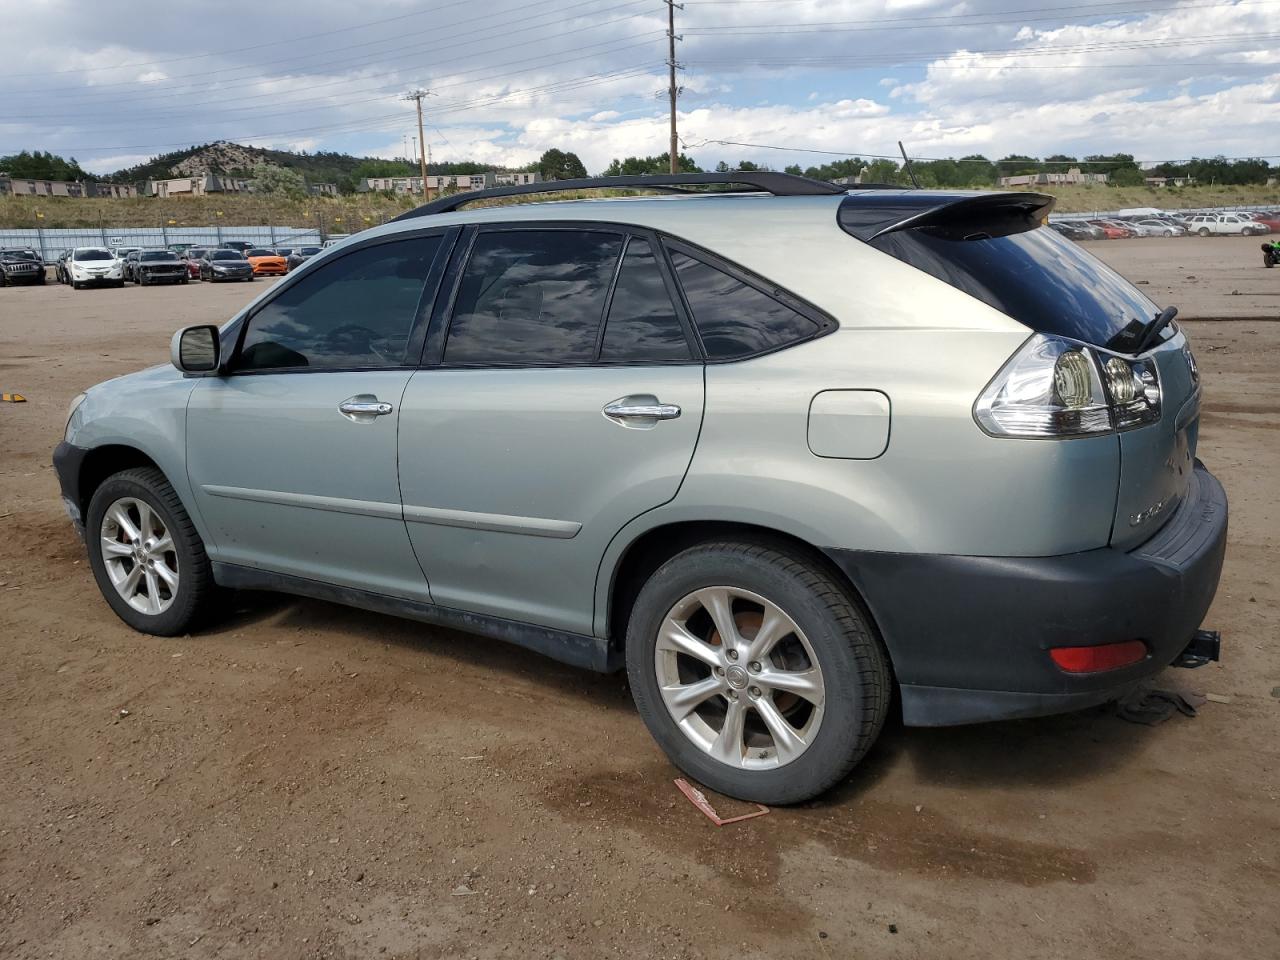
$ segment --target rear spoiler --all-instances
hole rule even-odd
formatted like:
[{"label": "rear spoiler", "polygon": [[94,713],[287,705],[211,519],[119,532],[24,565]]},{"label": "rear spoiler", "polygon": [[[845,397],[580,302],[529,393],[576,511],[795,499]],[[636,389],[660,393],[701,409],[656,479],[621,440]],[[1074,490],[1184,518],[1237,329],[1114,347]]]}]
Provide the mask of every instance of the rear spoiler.
[{"label": "rear spoiler", "polygon": [[842,229],[861,240],[869,242],[885,235],[905,230],[926,229],[950,239],[978,239],[1010,235],[1034,229],[1044,223],[1056,200],[1045,194],[1016,192],[973,194],[945,194],[923,191],[918,193],[903,193],[892,197],[874,194],[852,194],[841,203],[838,219]]}]

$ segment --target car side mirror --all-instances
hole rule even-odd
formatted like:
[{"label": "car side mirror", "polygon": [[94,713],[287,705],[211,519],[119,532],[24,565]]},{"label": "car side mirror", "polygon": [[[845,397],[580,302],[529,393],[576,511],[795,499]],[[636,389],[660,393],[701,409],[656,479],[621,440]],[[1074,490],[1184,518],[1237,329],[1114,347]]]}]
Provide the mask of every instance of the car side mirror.
[{"label": "car side mirror", "polygon": [[218,327],[206,324],[186,327],[176,332],[171,340],[171,363],[186,375],[207,376],[217,373],[220,363],[220,345]]}]

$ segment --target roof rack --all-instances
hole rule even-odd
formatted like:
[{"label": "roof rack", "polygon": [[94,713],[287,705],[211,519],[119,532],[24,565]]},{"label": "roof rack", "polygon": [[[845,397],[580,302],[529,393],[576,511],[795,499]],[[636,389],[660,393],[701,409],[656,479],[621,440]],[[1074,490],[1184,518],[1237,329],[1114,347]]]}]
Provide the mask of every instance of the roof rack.
[{"label": "roof rack", "polygon": [[452,212],[469,203],[485,199],[576,190],[610,188],[655,188],[665,192],[693,193],[680,187],[703,185],[736,185],[778,196],[833,195],[846,192],[846,187],[824,181],[791,174],[765,171],[722,173],[691,173],[584,178],[549,181],[476,191],[466,191],[432,201],[394,218],[391,222],[423,216]]}]

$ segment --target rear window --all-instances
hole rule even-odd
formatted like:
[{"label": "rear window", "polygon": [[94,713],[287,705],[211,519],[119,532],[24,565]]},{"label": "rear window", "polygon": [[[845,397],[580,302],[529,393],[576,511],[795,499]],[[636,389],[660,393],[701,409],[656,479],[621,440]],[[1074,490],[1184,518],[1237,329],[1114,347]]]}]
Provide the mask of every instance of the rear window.
[{"label": "rear window", "polygon": [[1041,228],[1003,236],[974,239],[945,238],[928,227],[896,231],[872,239],[871,245],[992,306],[1035,331],[1121,350],[1138,323],[1147,324],[1160,309],[1124,278],[1057,232]]}]

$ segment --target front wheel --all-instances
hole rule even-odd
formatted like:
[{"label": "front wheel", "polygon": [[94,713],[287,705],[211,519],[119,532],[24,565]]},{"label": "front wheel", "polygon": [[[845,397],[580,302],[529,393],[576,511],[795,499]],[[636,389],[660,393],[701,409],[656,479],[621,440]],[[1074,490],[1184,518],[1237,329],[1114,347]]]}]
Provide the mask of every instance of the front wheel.
[{"label": "front wheel", "polygon": [[890,704],[888,658],[862,612],[840,582],[818,562],[765,544],[720,541],[692,547],[663,564],[643,586],[634,605],[627,632],[627,669],[638,712],[674,765],[716,791],[746,800],[770,804],[797,803],[816,796],[847,776],[878,736]]},{"label": "front wheel", "polygon": [[1199,236],[1203,238],[1210,236],[1210,232],[1208,228],[1202,227],[1197,231]]},{"label": "front wheel", "polygon": [[203,544],[179,498],[162,473],[154,468],[135,468],[111,476],[93,493],[86,516],[86,537],[91,567],[103,596],[122,621],[141,632],[165,636],[187,633],[205,619],[217,593]]}]

